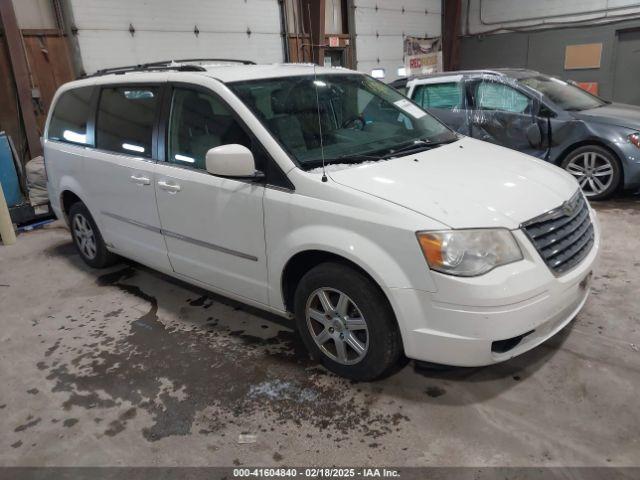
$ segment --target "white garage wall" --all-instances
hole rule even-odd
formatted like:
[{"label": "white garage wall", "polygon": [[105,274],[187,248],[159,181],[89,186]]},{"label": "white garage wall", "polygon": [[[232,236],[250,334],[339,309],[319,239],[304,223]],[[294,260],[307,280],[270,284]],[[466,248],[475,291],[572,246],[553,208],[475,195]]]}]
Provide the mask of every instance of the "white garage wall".
[{"label": "white garage wall", "polygon": [[[114,0],[70,0],[71,8],[83,65],[87,74],[102,68],[180,58],[234,58],[251,60],[262,63],[281,62],[283,58],[279,5],[277,0]],[[130,23],[135,29],[133,36],[129,31]],[[197,24],[198,36],[193,33]]]},{"label": "white garage wall", "polygon": [[357,69],[369,74],[373,68],[384,68],[386,72],[385,81],[391,81],[397,78],[397,68],[404,65],[403,52],[403,40],[405,35],[424,37],[441,36],[441,0],[354,0],[355,10],[354,14],[357,60]]},{"label": "white garage wall", "polygon": [[[640,15],[640,3],[636,0],[489,0],[469,0],[468,21],[463,15],[463,25],[468,25],[468,32],[464,26],[462,33],[475,34],[503,29],[523,28],[547,28],[557,24],[562,24],[568,22],[579,22],[598,23],[617,20],[628,19]],[[466,2],[462,1],[463,7],[466,11]]]}]

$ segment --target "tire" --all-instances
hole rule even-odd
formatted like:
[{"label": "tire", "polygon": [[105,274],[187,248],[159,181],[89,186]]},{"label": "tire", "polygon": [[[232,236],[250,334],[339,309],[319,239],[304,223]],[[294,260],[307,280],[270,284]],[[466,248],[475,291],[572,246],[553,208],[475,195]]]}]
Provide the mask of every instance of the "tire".
[{"label": "tire", "polygon": [[564,160],[561,165],[566,171],[574,176],[579,183],[586,197],[590,200],[603,200],[609,198],[619,189],[622,178],[622,171],[620,163],[617,157],[606,149],[595,145],[589,145],[577,149],[570,153]]},{"label": "tire", "polygon": [[401,337],[392,309],[380,288],[369,278],[352,268],[336,263],[323,263],[308,271],[300,281],[295,292],[295,316],[298,329],[305,345],[313,358],[320,361],[327,369],[341,376],[358,381],[369,381],[384,377],[394,372],[403,356]]},{"label": "tire", "polygon": [[86,264],[94,268],[104,268],[118,262],[118,256],[108,251],[101,234],[94,220],[86,206],[81,202],[76,202],[70,207],[69,214],[69,224],[74,244],[79,254]]}]

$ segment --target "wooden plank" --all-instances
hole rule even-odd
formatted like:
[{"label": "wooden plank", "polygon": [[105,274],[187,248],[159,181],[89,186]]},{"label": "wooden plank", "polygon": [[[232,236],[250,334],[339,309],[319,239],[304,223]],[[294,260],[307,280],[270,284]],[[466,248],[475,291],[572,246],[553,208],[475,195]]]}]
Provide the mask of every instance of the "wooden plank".
[{"label": "wooden plank", "polygon": [[40,141],[40,134],[37,124],[31,96],[31,83],[24,50],[22,44],[22,36],[18,27],[12,0],[0,0],[0,16],[11,63],[13,76],[17,90],[20,108],[30,154],[31,158],[42,154],[42,147]]},{"label": "wooden plank", "polygon": [[24,42],[31,71],[40,93],[36,117],[39,128],[43,131],[47,113],[56,90],[60,85],[74,79],[68,46],[65,37],[25,37]]},{"label": "wooden plank", "polygon": [[21,130],[19,119],[19,113],[17,99],[17,94],[15,90],[7,47],[4,38],[0,36],[0,131],[5,131],[12,138],[20,156],[24,155],[24,148],[26,141],[23,137]]}]

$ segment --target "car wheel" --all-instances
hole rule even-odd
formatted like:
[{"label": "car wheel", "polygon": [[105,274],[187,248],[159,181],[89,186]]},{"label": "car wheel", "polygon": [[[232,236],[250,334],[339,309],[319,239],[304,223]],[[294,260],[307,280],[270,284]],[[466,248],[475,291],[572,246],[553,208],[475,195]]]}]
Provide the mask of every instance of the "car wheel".
[{"label": "car wheel", "polygon": [[113,264],[117,261],[118,257],[114,254],[108,251],[98,228],[94,220],[86,206],[81,202],[76,202],[71,207],[69,211],[69,223],[75,247],[82,258],[89,266],[96,268],[103,268]]},{"label": "car wheel", "polygon": [[569,154],[567,158],[562,162],[562,167],[576,178],[586,197],[592,200],[602,200],[608,198],[616,192],[619,186],[622,177],[621,172],[621,168],[618,159],[610,152],[602,147],[594,146],[586,146],[577,149]]},{"label": "car wheel", "polygon": [[403,356],[401,338],[395,317],[382,291],[373,281],[358,271],[338,263],[325,263],[315,267],[305,274],[298,284],[295,295],[295,313],[297,326],[304,342],[312,357],[319,360],[329,370],[341,376],[360,381],[368,381],[383,377],[393,372]]}]

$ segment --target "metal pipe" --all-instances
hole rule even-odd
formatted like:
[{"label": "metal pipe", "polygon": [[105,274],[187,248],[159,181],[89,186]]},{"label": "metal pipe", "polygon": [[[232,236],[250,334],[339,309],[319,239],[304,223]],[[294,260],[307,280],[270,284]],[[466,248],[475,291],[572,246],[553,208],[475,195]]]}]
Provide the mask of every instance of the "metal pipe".
[{"label": "metal pipe", "polygon": [[285,63],[289,63],[289,43],[288,24],[288,20],[285,2],[285,0],[279,0],[280,12],[281,31],[283,46],[283,59]]}]

